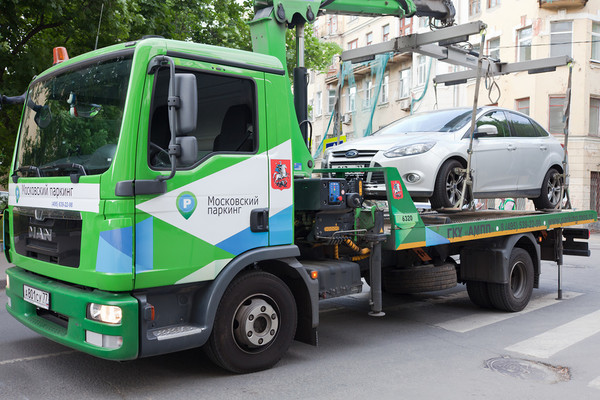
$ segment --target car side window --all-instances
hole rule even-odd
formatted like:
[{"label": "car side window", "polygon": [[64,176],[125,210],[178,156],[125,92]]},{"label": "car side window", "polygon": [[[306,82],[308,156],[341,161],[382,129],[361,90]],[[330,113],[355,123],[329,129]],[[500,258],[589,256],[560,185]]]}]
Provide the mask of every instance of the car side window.
[{"label": "car side window", "polygon": [[500,110],[496,110],[488,113],[482,116],[477,122],[476,132],[478,133],[478,137],[493,137],[497,138],[510,136],[507,121],[504,112]]},{"label": "car side window", "polygon": [[[196,74],[198,101],[198,117],[196,130],[189,135],[196,137],[198,150],[197,160],[191,165],[181,165],[184,169],[196,164],[213,153],[255,153],[258,148],[258,140],[256,118],[256,92],[253,80],[228,75],[209,73],[187,69],[183,72]],[[163,169],[170,168],[170,160],[168,154],[168,148],[171,136],[169,126],[167,100],[168,98],[169,70],[165,68],[158,71],[154,86],[150,117],[150,124],[148,154],[148,163],[152,169]]]},{"label": "car side window", "polygon": [[549,133],[535,121],[533,120],[531,120],[532,123],[538,134],[538,136],[545,137],[549,136]]},{"label": "car side window", "polygon": [[530,119],[526,117],[513,113],[509,113],[509,117],[511,122],[514,137],[538,137],[540,136],[538,132],[533,125]]}]

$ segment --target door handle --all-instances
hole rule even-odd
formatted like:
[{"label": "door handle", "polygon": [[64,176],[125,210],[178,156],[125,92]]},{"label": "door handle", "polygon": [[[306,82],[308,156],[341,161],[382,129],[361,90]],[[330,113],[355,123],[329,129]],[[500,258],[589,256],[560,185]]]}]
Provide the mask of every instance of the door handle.
[{"label": "door handle", "polygon": [[545,145],[540,145],[540,150],[545,151],[549,148]]},{"label": "door handle", "polygon": [[508,144],[507,146],[507,150],[509,151],[513,151],[517,149],[516,146],[512,145],[513,144]]},{"label": "door handle", "polygon": [[250,218],[250,228],[252,232],[269,232],[269,208],[264,208],[262,209],[255,209],[251,211]]}]

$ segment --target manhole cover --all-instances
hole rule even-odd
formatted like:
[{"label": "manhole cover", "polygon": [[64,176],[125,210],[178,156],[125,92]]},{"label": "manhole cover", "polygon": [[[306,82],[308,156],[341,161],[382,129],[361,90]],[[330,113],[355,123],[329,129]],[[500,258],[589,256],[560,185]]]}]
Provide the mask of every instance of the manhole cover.
[{"label": "manhole cover", "polygon": [[569,381],[571,377],[570,372],[568,367],[555,366],[539,362],[512,358],[508,357],[499,357],[490,359],[485,362],[485,367],[493,371],[498,372],[504,375],[526,380],[550,383],[555,383]]}]

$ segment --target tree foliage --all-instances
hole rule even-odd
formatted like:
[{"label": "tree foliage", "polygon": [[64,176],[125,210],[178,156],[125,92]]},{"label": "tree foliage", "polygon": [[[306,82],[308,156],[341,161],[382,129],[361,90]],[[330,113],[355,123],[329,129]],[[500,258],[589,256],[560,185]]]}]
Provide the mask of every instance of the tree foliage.
[{"label": "tree foliage", "polygon": [[[71,57],[94,49],[97,41],[98,48],[121,42],[138,39],[145,35],[154,34],[173,39],[184,40],[247,50],[251,49],[250,29],[245,21],[252,19],[252,0],[30,0],[0,0],[0,94],[14,96],[24,93],[34,76],[52,65],[52,48],[59,46],[66,47]],[[5,106],[0,112],[0,176],[4,177],[1,182],[5,184],[22,109],[17,106]],[[318,42],[310,29],[306,29],[306,57],[307,67],[322,70],[329,64],[332,56],[341,50],[337,46]],[[295,43],[292,36],[288,34],[288,68],[295,50]]]}]

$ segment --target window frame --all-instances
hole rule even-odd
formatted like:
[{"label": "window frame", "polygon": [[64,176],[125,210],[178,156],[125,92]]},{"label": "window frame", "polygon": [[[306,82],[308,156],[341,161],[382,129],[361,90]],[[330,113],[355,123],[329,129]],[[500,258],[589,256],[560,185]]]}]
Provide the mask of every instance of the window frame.
[{"label": "window frame", "polygon": [[[550,57],[553,57],[566,55],[572,58],[573,50],[573,20],[563,20],[559,21],[550,21]],[[560,24],[564,24],[568,23],[570,27],[570,30],[564,31],[553,32],[553,27],[557,26]],[[568,54],[565,54],[555,49],[559,48],[556,46],[561,43],[569,43],[569,47]],[[567,42],[561,41],[560,40],[556,43],[553,43],[553,37],[555,41],[557,37],[563,35],[569,35],[569,38]]]},{"label": "window frame", "polygon": [[[590,125],[588,131],[589,136],[598,137],[600,136],[600,97],[592,96],[590,98],[589,121]],[[595,109],[596,116],[595,127],[595,132],[592,131],[592,122],[593,120],[592,109]],[[597,103],[594,107],[593,102]]]},{"label": "window frame", "polygon": [[[592,21],[591,40],[591,50],[590,59],[591,61],[600,62],[600,21]],[[596,50],[596,58],[594,58],[594,50]]]},{"label": "window frame", "polygon": [[382,42],[385,42],[390,40],[390,24],[387,24],[382,26]]},{"label": "window frame", "polygon": [[[190,73],[217,76],[247,81],[250,83],[252,106],[251,113],[253,120],[252,126],[254,134],[254,150],[250,151],[216,151],[212,150],[197,159],[193,164],[184,166],[177,166],[176,171],[184,171],[193,170],[210,158],[218,154],[257,154],[260,148],[259,111],[258,85],[256,79],[250,76],[219,72],[207,69],[192,67],[187,67],[176,65],[176,73]],[[147,143],[147,168],[152,171],[167,171],[171,169],[171,166],[157,166],[152,164],[150,157],[150,151],[152,139],[152,121],[153,115],[157,107],[155,94],[158,83],[157,77],[160,69],[154,73],[155,75],[151,87],[150,115],[148,119],[148,133],[146,137]]]},{"label": "window frame", "polygon": [[[517,62],[528,61],[532,59],[531,49],[532,45],[533,34],[533,30],[532,25],[517,29],[516,41],[517,39]],[[525,37],[521,37],[521,33],[528,31],[529,35]],[[527,57],[523,58],[523,51],[525,52]],[[523,44],[523,42],[527,42],[528,40],[529,44]]]},{"label": "window frame", "polygon": [[[561,122],[562,126],[560,132],[556,132],[551,128],[553,128],[552,123],[552,116],[556,109],[560,107],[561,113],[564,108],[564,102],[566,101],[566,97],[563,93],[563,95],[549,95],[548,100],[548,111],[549,109],[548,116],[548,132],[552,134],[564,134],[564,122]],[[552,99],[559,99],[559,98],[564,100],[560,106],[556,104],[554,106],[552,103]],[[565,114],[560,114],[563,115]]]},{"label": "window frame", "polygon": [[412,69],[410,66],[409,68],[401,69],[399,72],[400,75],[398,93],[398,100],[404,99],[410,97],[410,93],[412,82]]},{"label": "window frame", "polygon": [[[531,104],[530,97],[525,97],[523,98],[515,99],[515,107],[516,111],[518,111],[524,114],[529,116],[530,114],[530,108]],[[527,106],[522,108],[521,103],[526,101],[527,102]],[[522,110],[527,110],[526,112]]]}]

